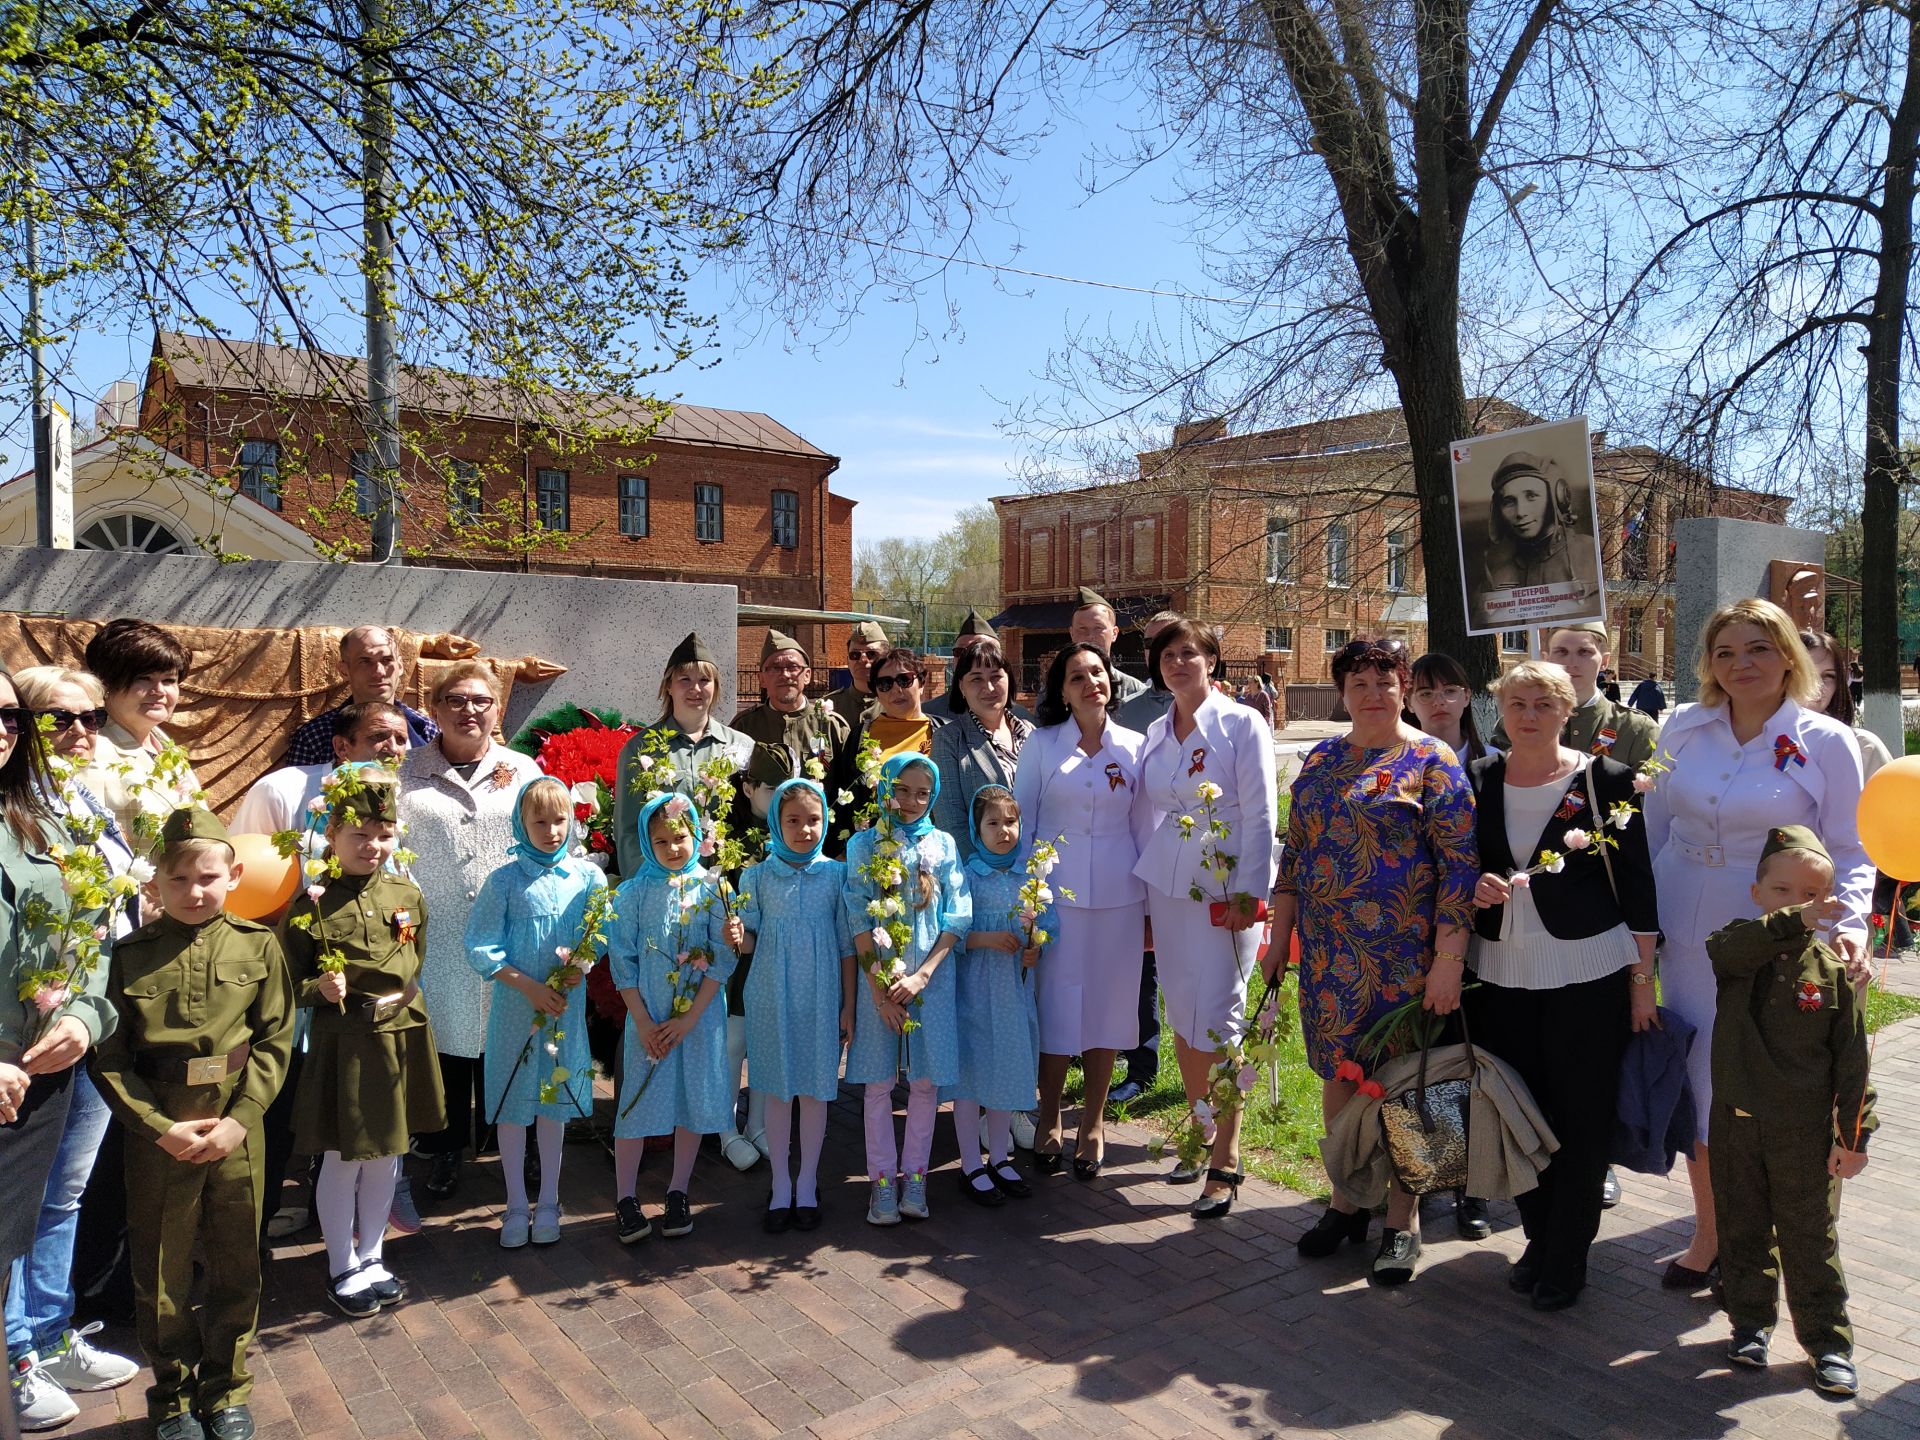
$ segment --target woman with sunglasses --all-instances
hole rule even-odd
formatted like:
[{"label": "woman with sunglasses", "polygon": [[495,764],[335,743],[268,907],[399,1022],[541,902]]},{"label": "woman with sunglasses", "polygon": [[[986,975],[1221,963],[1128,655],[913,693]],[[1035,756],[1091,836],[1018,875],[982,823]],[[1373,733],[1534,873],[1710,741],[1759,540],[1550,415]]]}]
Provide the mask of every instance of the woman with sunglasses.
[{"label": "woman with sunglasses", "polygon": [[[65,1131],[79,1061],[114,1026],[114,1012],[104,997],[106,966],[99,963],[69,986],[40,987],[43,1000],[21,998],[22,984],[33,995],[32,974],[60,969],[54,938],[23,920],[31,901],[39,900],[58,913],[66,911],[61,872],[48,851],[65,838],[53,805],[44,747],[31,710],[22,701],[11,677],[0,669],[0,886],[8,923],[0,924],[0,1290],[10,1294],[13,1262],[33,1249],[43,1200]],[[6,1421],[14,1419],[9,1398]]]},{"label": "woman with sunglasses", "polygon": [[[98,1325],[75,1330],[71,1322],[76,1301],[72,1273],[80,1206],[108,1128],[110,1112],[81,1065],[74,1064],[69,1107],[53,1165],[37,1209],[37,1222],[31,1250],[12,1265],[5,1307],[7,1354],[15,1376],[14,1401],[28,1429],[52,1428],[80,1413],[69,1392],[113,1388],[131,1381],[141,1367],[133,1360],[93,1346],[87,1337]],[[59,817],[80,823],[81,834],[103,826],[94,844],[113,876],[128,874],[135,858],[110,810],[77,778],[93,757],[95,737],[107,720],[102,683],[94,675],[53,665],[20,670],[12,679],[21,704],[35,721],[49,721],[49,801]],[[114,938],[119,939],[138,924],[138,897],[114,919]]]},{"label": "woman with sunglasses", "polygon": [[191,654],[169,631],[145,621],[124,618],[111,621],[93,636],[85,650],[86,670],[100,679],[108,719],[95,736],[91,760],[81,779],[111,809],[137,854],[157,848],[160,822],[201,788],[190,767],[162,762],[170,743],[162,727],[173,719]]},{"label": "woman with sunglasses", "polygon": [[[925,664],[914,650],[896,645],[874,664],[871,683],[877,706],[850,740],[836,753],[826,789],[835,812],[834,831],[847,829],[846,819],[873,801],[873,791],[860,775],[859,754],[869,737],[878,749],[880,764],[898,755],[931,756],[934,732],[946,723],[943,717],[926,715],[922,708],[926,683]],[[843,791],[853,796],[850,804],[834,803]]]}]

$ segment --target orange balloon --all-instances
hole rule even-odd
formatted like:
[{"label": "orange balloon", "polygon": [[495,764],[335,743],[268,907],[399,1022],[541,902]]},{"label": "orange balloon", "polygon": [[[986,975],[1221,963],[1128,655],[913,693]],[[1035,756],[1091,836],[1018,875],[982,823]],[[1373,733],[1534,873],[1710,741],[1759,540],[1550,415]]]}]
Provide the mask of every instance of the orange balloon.
[{"label": "orange balloon", "polygon": [[243,919],[258,920],[275,912],[293,897],[301,872],[297,858],[279,855],[270,836],[255,834],[242,834],[229,837],[236,859],[245,867],[238,883],[228,896],[224,908],[231,914]]},{"label": "orange balloon", "polygon": [[1920,881],[1920,755],[1897,757],[1881,768],[1864,786],[1857,813],[1859,835],[1868,855],[1879,870],[1903,882]]}]

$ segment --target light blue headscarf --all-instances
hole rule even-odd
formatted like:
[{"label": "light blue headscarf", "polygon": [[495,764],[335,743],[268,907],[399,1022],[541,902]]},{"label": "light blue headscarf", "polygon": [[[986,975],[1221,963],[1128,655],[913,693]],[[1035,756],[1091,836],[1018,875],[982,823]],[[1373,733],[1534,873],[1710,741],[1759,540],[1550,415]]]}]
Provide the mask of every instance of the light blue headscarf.
[{"label": "light blue headscarf", "polygon": [[[529,861],[542,869],[550,869],[567,859],[574,833],[572,793],[564,783],[553,776],[541,775],[526,782],[516,794],[511,815],[512,844],[509,848],[509,856]],[[524,821],[523,802],[532,786],[550,782],[560,788],[566,799],[567,829],[559,847],[552,851],[544,850],[532,841]]]},{"label": "light blue headscarf", "polygon": [[811,851],[803,853],[794,850],[785,843],[780,824],[781,808],[790,791],[809,791],[819,799],[824,820],[830,818],[823,787],[811,779],[795,778],[781,783],[775,790],[769,805],[768,845],[770,852],[779,859],[799,867],[808,865],[822,854],[829,827],[823,822],[820,833]]},{"label": "light blue headscarf", "polygon": [[991,783],[976,792],[968,813],[969,835],[974,849],[969,862],[978,861],[986,869],[1004,871],[1012,869],[1026,848],[1024,831],[1012,849],[1003,854],[996,854],[986,848],[979,832],[977,820],[981,797],[996,792],[1012,800],[1013,794],[1006,786]]},{"label": "light blue headscarf", "polygon": [[[635,877],[658,881],[670,880],[675,874],[683,874],[697,866],[703,833],[697,808],[683,796],[673,792],[667,792],[656,796],[643,807],[637,819],[643,862]],[[658,860],[654,852],[649,832],[651,821],[658,810],[676,800],[684,801],[688,809],[679,819],[690,827],[693,840],[693,851],[686,864],[676,871],[669,871]]]},{"label": "light blue headscarf", "polygon": [[917,754],[895,755],[883,764],[877,798],[883,805],[891,797],[895,781],[906,768],[916,765],[924,766],[932,778],[932,787],[926,812],[917,820],[911,823],[894,819],[894,829],[915,844],[933,829],[933,805],[940,793],[941,779],[938,766],[927,757]]}]

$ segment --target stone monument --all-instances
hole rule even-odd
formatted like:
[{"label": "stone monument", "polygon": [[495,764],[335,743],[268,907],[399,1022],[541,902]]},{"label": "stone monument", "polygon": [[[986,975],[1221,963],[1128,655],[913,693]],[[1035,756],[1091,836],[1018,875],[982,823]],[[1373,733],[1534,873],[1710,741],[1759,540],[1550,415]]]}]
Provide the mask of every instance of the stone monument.
[{"label": "stone monument", "polygon": [[1824,565],[1827,536],[1818,532],[1768,523],[1721,517],[1681,519],[1674,528],[1676,552],[1676,603],[1674,627],[1671,638],[1676,703],[1697,700],[1699,648],[1706,623],[1720,606],[1744,598],[1772,598],[1774,561],[1787,561],[1814,566]]}]

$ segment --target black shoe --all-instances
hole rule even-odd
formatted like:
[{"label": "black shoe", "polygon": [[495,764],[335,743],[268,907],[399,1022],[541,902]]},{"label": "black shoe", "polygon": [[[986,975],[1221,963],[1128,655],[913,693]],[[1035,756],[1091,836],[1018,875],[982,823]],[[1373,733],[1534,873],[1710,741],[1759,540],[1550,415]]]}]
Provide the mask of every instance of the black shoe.
[{"label": "black shoe", "polygon": [[667,1237],[680,1237],[692,1232],[693,1223],[688,1195],[683,1191],[670,1191],[667,1196],[661,1229],[661,1233]]},{"label": "black shoe", "polygon": [[769,1235],[779,1235],[787,1233],[794,1225],[794,1206],[776,1207],[770,1206],[763,1216],[763,1232]]},{"label": "black shoe", "polygon": [[206,1432],[212,1440],[251,1440],[255,1433],[255,1423],[247,1405],[236,1405],[217,1410],[206,1417]]},{"label": "black shoe", "polygon": [[1717,1258],[1703,1270],[1696,1270],[1684,1265],[1676,1258],[1664,1271],[1661,1284],[1663,1288],[1687,1291],[1693,1293],[1709,1288],[1719,1279],[1719,1264]]},{"label": "black shoe", "polygon": [[1329,1205],[1315,1225],[1302,1234],[1296,1244],[1297,1253],[1306,1258],[1323,1258],[1333,1255],[1342,1243],[1365,1244],[1372,1216],[1369,1211],[1341,1212]]},{"label": "black shoe", "polygon": [[459,1152],[452,1151],[435,1154],[425,1187],[430,1195],[438,1199],[445,1199],[451,1196],[457,1188],[459,1182],[461,1159]]},{"label": "black shoe", "polygon": [[1034,1167],[1038,1173],[1047,1176],[1057,1176],[1064,1170],[1065,1158],[1061,1151],[1046,1152],[1036,1148],[1034,1152]]},{"label": "black shoe", "polygon": [[328,1296],[337,1309],[352,1319],[368,1318],[379,1313],[382,1304],[370,1287],[362,1288],[350,1294],[341,1294],[340,1286],[353,1272],[333,1278],[328,1290]]},{"label": "black shoe", "polygon": [[1000,1191],[1013,1198],[1030,1198],[1034,1193],[1032,1188],[1010,1158],[989,1167],[990,1178]]},{"label": "black shoe", "polygon": [[622,1244],[632,1244],[648,1238],[652,1229],[651,1224],[636,1198],[630,1196],[616,1200],[616,1225],[618,1238]]},{"label": "black shoe", "polygon": [[199,1418],[190,1413],[183,1412],[155,1422],[155,1440],[205,1440],[206,1432]]},{"label": "black shoe", "polygon": [[1370,1284],[1381,1287],[1395,1287],[1409,1283],[1414,1277],[1422,1246],[1417,1232],[1383,1226],[1382,1238],[1368,1277]]},{"label": "black shoe", "polygon": [[1102,1154],[1088,1159],[1080,1154],[1080,1142],[1076,1139],[1076,1148],[1072,1163],[1075,1178],[1083,1182],[1089,1182],[1098,1177],[1104,1165],[1104,1138],[1102,1144]]},{"label": "black shoe", "polygon": [[1145,1088],[1137,1081],[1129,1078],[1111,1090],[1108,1096],[1108,1104],[1113,1105],[1125,1105],[1140,1098]]},{"label": "black shoe", "polygon": [[1731,1363],[1751,1368],[1766,1368],[1769,1359],[1770,1333],[1767,1329],[1735,1328],[1727,1346],[1727,1358]]},{"label": "black shoe", "polygon": [[1522,1257],[1510,1266],[1507,1277],[1508,1288],[1522,1294],[1531,1294],[1539,1282],[1542,1268],[1539,1262],[1529,1258],[1523,1253]]},{"label": "black shoe", "polygon": [[1614,1168],[1610,1166],[1606,1171],[1601,1190],[1601,1205],[1603,1209],[1611,1209],[1620,1203],[1622,1196],[1622,1189]]},{"label": "black shoe", "polygon": [[810,1232],[816,1230],[821,1222],[821,1211],[818,1205],[806,1206],[796,1205],[793,1210],[793,1224],[795,1229],[802,1232]]},{"label": "black shoe", "polygon": [[1578,1301],[1579,1290],[1570,1289],[1543,1280],[1532,1288],[1532,1308],[1537,1311],[1548,1312],[1563,1310],[1571,1307]]},{"label": "black shoe", "polygon": [[[1006,1197],[994,1183],[991,1173],[985,1166],[970,1170],[961,1170],[959,1177],[959,1184],[966,1197],[974,1203],[985,1208],[999,1208],[1005,1205]],[[987,1188],[983,1190],[973,1183],[977,1179],[987,1180]]]},{"label": "black shoe", "polygon": [[1197,1219],[1219,1219],[1228,1215],[1237,1199],[1238,1189],[1245,1178],[1244,1173],[1209,1167],[1206,1173],[1208,1180],[1229,1185],[1227,1192],[1210,1196],[1203,1194],[1194,1201],[1189,1212]]},{"label": "black shoe", "polygon": [[390,1275],[386,1278],[371,1280],[367,1288],[378,1300],[383,1307],[396,1305],[404,1301],[408,1292],[405,1283],[396,1277]]},{"label": "black shoe", "polygon": [[1858,1391],[1857,1375],[1850,1356],[1835,1352],[1810,1360],[1814,1375],[1814,1386],[1823,1393],[1845,1397],[1854,1396]]},{"label": "black shoe", "polygon": [[1487,1200],[1457,1193],[1454,1213],[1455,1227],[1460,1238],[1470,1241],[1479,1241],[1489,1238],[1492,1232]]}]

